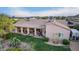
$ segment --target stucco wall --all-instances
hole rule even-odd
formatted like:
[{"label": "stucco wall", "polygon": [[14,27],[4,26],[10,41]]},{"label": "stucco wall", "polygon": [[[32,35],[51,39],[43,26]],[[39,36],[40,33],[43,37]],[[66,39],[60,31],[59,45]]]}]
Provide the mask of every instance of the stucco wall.
[{"label": "stucco wall", "polygon": [[63,35],[62,39],[69,39],[70,31],[66,29],[60,27],[53,24],[47,24],[46,27],[46,37],[48,37],[50,39],[54,39],[54,33],[63,33]]}]

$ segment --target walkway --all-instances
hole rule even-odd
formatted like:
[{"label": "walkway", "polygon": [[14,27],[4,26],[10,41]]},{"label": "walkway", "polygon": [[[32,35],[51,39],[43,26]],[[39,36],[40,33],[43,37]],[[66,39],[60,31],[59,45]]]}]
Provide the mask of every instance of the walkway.
[{"label": "walkway", "polygon": [[71,41],[70,43],[70,47],[72,51],[79,51],[79,41]]}]

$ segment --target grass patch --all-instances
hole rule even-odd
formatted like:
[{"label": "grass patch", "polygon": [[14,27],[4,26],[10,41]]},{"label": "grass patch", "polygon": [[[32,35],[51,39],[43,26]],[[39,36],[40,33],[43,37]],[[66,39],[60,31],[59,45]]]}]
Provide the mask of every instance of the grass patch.
[{"label": "grass patch", "polygon": [[71,49],[67,47],[66,49],[64,46],[55,46],[49,45],[43,42],[35,42],[37,43],[33,43],[35,44],[33,45],[35,50],[38,51],[70,51]]}]

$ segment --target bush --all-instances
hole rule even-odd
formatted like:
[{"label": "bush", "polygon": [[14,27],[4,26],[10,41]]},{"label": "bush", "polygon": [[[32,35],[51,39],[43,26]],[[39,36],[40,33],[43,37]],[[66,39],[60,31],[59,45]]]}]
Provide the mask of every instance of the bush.
[{"label": "bush", "polygon": [[10,46],[14,47],[18,47],[18,45],[19,45],[21,41],[15,37],[10,39],[9,38],[10,44]]},{"label": "bush", "polygon": [[66,39],[63,39],[63,44],[65,45],[69,45],[70,43],[70,41]]},{"label": "bush", "polygon": [[44,41],[48,42],[48,38],[44,36],[43,37],[43,41]]},{"label": "bush", "polygon": [[20,48],[10,48],[5,51],[22,51],[22,49]]}]

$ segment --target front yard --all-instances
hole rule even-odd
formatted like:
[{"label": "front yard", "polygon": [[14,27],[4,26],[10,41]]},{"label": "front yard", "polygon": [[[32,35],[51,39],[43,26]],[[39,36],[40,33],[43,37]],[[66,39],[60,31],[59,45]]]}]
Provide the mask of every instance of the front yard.
[{"label": "front yard", "polygon": [[[14,51],[15,50],[15,51],[69,51],[72,50],[69,47],[65,47],[65,46],[53,46],[53,45],[49,45],[44,42],[47,42],[48,40],[47,38],[36,38],[31,36],[25,36],[20,34],[16,34],[16,33],[9,33],[9,34],[7,34],[7,40],[4,41],[8,41],[8,44],[5,44],[5,45],[8,45],[8,48],[7,49],[4,49],[10,51],[11,50],[11,51]],[[10,42],[14,44],[10,44]],[[18,40],[15,40],[18,39]],[[18,41],[18,44],[17,41]],[[10,40],[12,40],[10,41]],[[14,42],[14,43],[13,42]],[[16,43],[15,42],[16,42]]]}]

